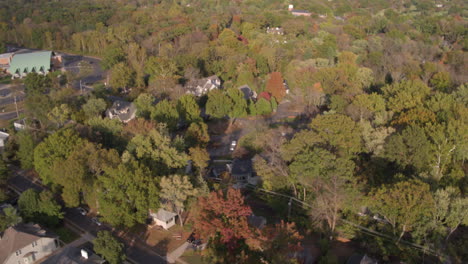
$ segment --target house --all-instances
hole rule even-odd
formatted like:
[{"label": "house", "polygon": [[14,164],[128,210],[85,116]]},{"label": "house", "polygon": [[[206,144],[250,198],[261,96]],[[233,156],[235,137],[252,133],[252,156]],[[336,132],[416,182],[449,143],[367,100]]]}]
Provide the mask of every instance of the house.
[{"label": "house", "polygon": [[185,87],[187,91],[186,93],[195,95],[195,96],[199,97],[206,94],[210,91],[214,89],[219,89],[221,85],[221,80],[215,75],[209,77],[201,79],[197,79],[189,81],[185,86]]},{"label": "house", "polygon": [[7,70],[9,68],[12,58],[14,54],[15,53],[3,53],[5,54],[0,54],[0,69],[5,70]]},{"label": "house", "polygon": [[271,101],[271,94],[268,92],[264,91],[260,93],[257,98],[259,101],[262,98],[268,101]]},{"label": "house", "polygon": [[267,31],[265,31],[269,34],[278,35],[284,35],[284,30],[282,28],[278,27],[271,27],[273,28],[267,27]]},{"label": "house", "polygon": [[60,247],[58,237],[47,232],[38,225],[34,224],[19,224],[18,226],[10,227],[1,234],[0,241],[0,263],[5,264],[30,264],[35,263],[54,252]]},{"label": "house", "polygon": [[163,209],[159,209],[156,213],[150,211],[150,215],[153,219],[156,225],[162,226],[166,230],[175,225],[175,220],[176,214],[172,212],[167,211]]},{"label": "house", "polygon": [[246,183],[250,184],[255,185],[258,183],[259,177],[257,177],[254,173],[253,168],[253,164],[251,159],[234,159],[231,164],[226,164],[228,172],[232,175],[230,176],[239,183]]},{"label": "house", "polygon": [[37,51],[39,52],[18,53],[14,54],[11,60],[10,66],[8,69],[8,73],[10,73],[13,78],[22,78],[28,74],[33,72],[44,75],[48,73],[51,69],[53,52],[51,51]]},{"label": "house", "polygon": [[249,225],[258,229],[262,229],[265,227],[266,223],[267,222],[265,217],[261,216],[256,216],[253,214],[247,217],[248,223]]},{"label": "house", "polygon": [[90,241],[84,244],[77,247],[71,246],[65,247],[59,252],[47,258],[42,264],[102,264],[106,262],[103,258],[94,253],[93,249],[93,245]]},{"label": "house", "polygon": [[132,103],[125,101],[121,100],[117,100],[113,103],[112,107],[106,110],[106,116],[111,119],[117,119],[121,121],[122,122],[127,123],[136,117],[136,106]]},{"label": "house", "polygon": [[4,147],[9,136],[9,134],[5,132],[0,131],[0,148],[4,148]]},{"label": "house", "polygon": [[256,92],[251,89],[248,85],[243,85],[237,88],[242,91],[246,100],[254,100],[258,97],[257,96]]},{"label": "house", "polygon": [[292,15],[297,16],[305,16],[309,17],[313,14],[312,13],[305,10],[300,10],[294,9],[294,6],[293,5],[289,5],[288,9],[291,13]]}]

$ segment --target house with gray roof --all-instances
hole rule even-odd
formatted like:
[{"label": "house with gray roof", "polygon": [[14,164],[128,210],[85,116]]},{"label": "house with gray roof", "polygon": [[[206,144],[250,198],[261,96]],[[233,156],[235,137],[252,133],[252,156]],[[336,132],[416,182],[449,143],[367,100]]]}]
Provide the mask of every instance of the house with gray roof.
[{"label": "house with gray roof", "polygon": [[175,225],[175,217],[178,216],[174,213],[161,208],[156,212],[150,211],[150,215],[156,225],[161,226],[166,230]]},{"label": "house with gray roof", "polygon": [[124,123],[126,123],[130,121],[136,117],[136,111],[137,111],[136,107],[133,103],[121,100],[116,100],[110,108],[106,110],[106,116],[111,119],[117,119]]},{"label": "house with gray roof", "polygon": [[20,224],[13,227],[10,227],[0,235],[0,263],[5,264],[30,264],[37,263],[44,258],[60,248],[58,237],[47,232],[38,225],[34,224]]}]

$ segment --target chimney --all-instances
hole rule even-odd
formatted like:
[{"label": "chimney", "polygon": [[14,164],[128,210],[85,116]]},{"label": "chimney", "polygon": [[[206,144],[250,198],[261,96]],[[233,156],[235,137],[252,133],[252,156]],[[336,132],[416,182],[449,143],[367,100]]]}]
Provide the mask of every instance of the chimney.
[{"label": "chimney", "polygon": [[291,11],[295,8],[294,7],[291,3],[288,8],[289,11]]},{"label": "chimney", "polygon": [[84,259],[88,259],[89,258],[88,253],[85,249],[81,249],[81,255]]}]

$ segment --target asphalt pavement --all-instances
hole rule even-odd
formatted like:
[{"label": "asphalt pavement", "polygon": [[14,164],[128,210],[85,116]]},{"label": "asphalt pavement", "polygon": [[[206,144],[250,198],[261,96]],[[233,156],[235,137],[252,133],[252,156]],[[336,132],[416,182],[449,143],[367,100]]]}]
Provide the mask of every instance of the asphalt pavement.
[{"label": "asphalt pavement", "polygon": [[[168,263],[165,258],[159,255],[150,248],[149,246],[142,242],[137,240],[123,239],[120,240],[124,243],[127,257],[133,262],[145,264],[164,264]],[[104,223],[100,227],[91,221],[92,217],[88,215],[84,216],[80,214],[76,208],[64,208],[65,216],[64,221],[85,233],[88,233],[96,237],[98,231],[107,230],[113,232],[117,231],[110,226]],[[12,176],[8,181],[9,187],[19,193],[21,193],[28,189],[32,188],[38,191],[41,191],[47,189],[37,181],[35,182],[30,178],[21,175],[21,170]]]}]

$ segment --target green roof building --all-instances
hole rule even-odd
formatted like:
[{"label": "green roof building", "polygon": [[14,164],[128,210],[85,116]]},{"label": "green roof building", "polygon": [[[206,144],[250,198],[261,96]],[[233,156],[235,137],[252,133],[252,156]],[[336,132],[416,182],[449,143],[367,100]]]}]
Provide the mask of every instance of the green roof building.
[{"label": "green roof building", "polygon": [[46,74],[51,69],[51,65],[52,51],[43,51],[39,52],[35,52],[15,54],[12,59],[8,70],[10,74],[14,77],[21,77],[25,76],[29,73],[35,72],[41,74]]}]

